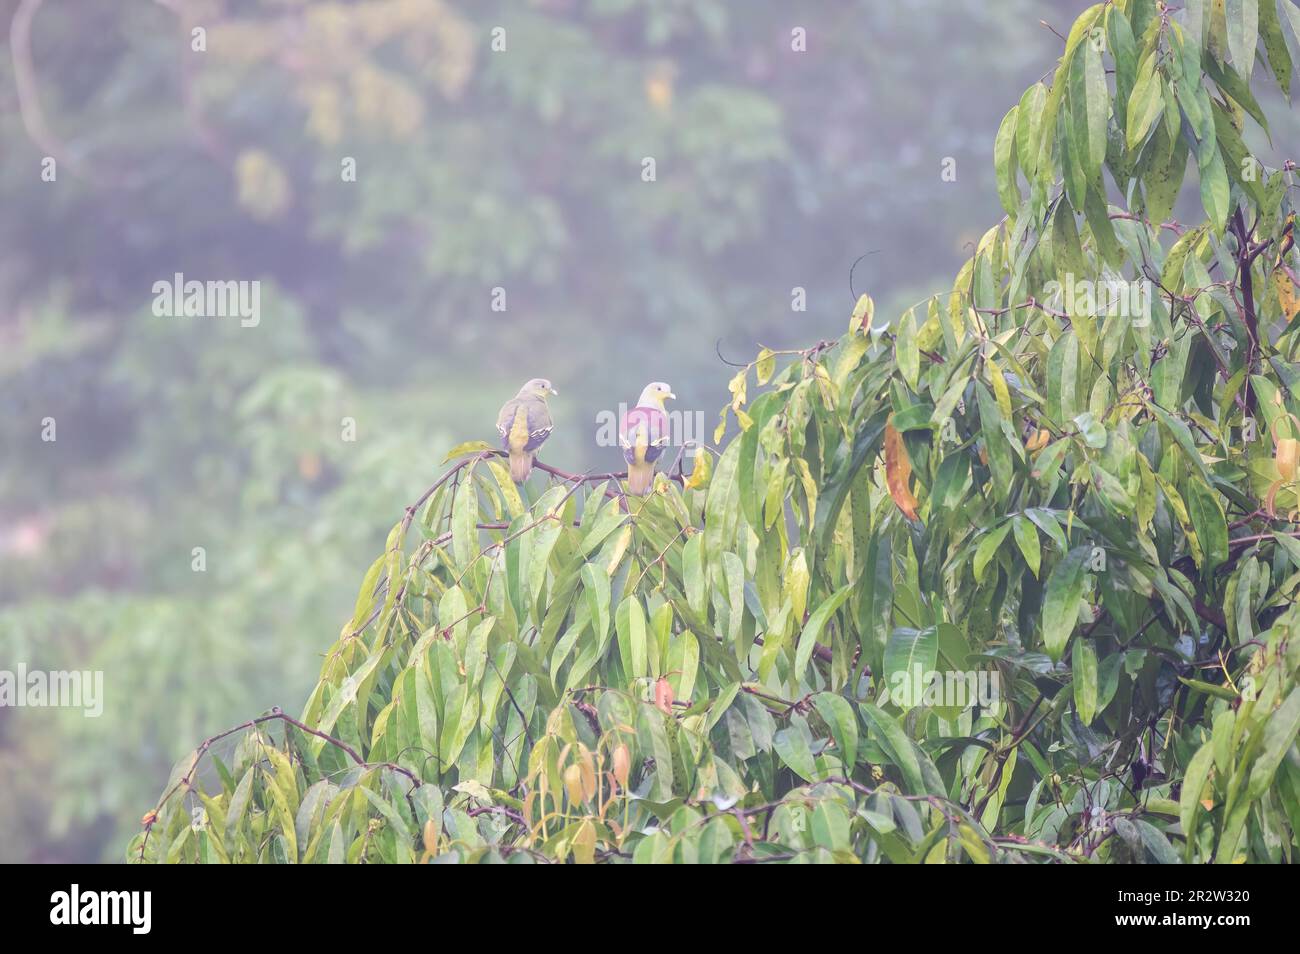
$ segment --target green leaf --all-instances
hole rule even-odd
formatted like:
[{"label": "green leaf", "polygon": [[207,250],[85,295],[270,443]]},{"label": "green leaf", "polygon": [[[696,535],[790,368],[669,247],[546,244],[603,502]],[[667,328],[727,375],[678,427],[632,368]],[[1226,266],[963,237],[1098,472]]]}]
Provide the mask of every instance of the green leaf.
[{"label": "green leaf", "polygon": [[[1259,8],[1260,30],[1269,64],[1277,82],[1284,95],[1289,99],[1293,68],[1293,64],[1281,26],[1276,7],[1272,0],[1267,0]],[[1289,6],[1288,0],[1279,0],[1283,6]]]},{"label": "green leaf", "polygon": [[1119,132],[1124,134],[1126,118],[1125,108],[1136,80],[1138,58],[1135,40],[1130,22],[1122,10],[1113,5],[1107,11],[1106,27],[1109,51],[1115,64],[1116,93],[1114,104]]},{"label": "green leaf", "polygon": [[851,833],[850,818],[844,807],[837,803],[823,799],[818,801],[812,813],[809,828],[815,843],[829,851],[849,851],[851,846]]},{"label": "green leaf", "polygon": [[919,696],[930,673],[936,671],[938,660],[938,635],[936,627],[931,626],[923,629],[899,628],[892,633],[886,646],[884,660],[884,681],[890,692],[890,701],[905,711],[920,702]]},{"label": "green leaf", "polygon": [[975,387],[981,426],[980,432],[984,440],[992,482],[991,491],[996,499],[1004,500],[1011,491],[1013,473],[1012,452],[1002,428],[1003,418],[991,393],[981,382],[977,381]]},{"label": "green leaf", "polygon": [[1085,201],[1085,214],[1095,249],[1102,260],[1114,268],[1121,267],[1124,259],[1124,252],[1119,242],[1110,219],[1109,209],[1104,197],[1098,189],[1091,184],[1087,190]]},{"label": "green leaf", "polygon": [[1225,15],[1228,45],[1233,65],[1244,78],[1249,80],[1252,74],[1258,37],[1259,15],[1258,0],[1225,0]]},{"label": "green leaf", "polygon": [[1045,649],[1053,661],[1059,661],[1077,621],[1080,602],[1083,596],[1085,579],[1085,562],[1090,552],[1091,547],[1081,546],[1073,549],[1056,564],[1048,580],[1043,609],[1042,625]]},{"label": "green leaf", "polygon": [[1239,694],[1226,686],[1180,676],[1178,678],[1181,683],[1196,691],[1204,693],[1213,697],[1235,702]]},{"label": "green leaf", "polygon": [[479,509],[476,483],[466,474],[455,494],[452,516],[452,540],[454,557],[459,568],[463,571],[469,566],[470,562],[479,552],[477,524]]},{"label": "green leaf", "polygon": [[597,645],[603,645],[609,630],[610,616],[609,612],[611,599],[610,580],[604,569],[592,563],[585,563],[580,574],[589,609],[593,631]]},{"label": "green leaf", "polygon": [[1252,801],[1259,798],[1269,790],[1281,760],[1295,743],[1300,727],[1300,687],[1295,687],[1280,706],[1266,717],[1263,727],[1263,746],[1252,767],[1246,797]]},{"label": "green leaf", "polygon": [[856,762],[858,739],[857,720],[851,704],[841,696],[827,692],[815,694],[812,700],[817,710],[830,729],[841,757],[845,773],[850,775]]},{"label": "green leaf", "polygon": [[1180,820],[1183,832],[1187,836],[1189,856],[1195,842],[1195,821],[1197,814],[1201,809],[1202,794],[1213,766],[1213,745],[1208,741],[1199,748],[1189,763],[1183,780],[1180,798]]},{"label": "green leaf", "polygon": [[1223,158],[1217,149],[1210,152],[1207,161],[1200,164],[1200,192],[1203,206],[1210,222],[1217,234],[1222,234],[1231,210],[1230,205],[1230,189]]},{"label": "green leaf", "polygon": [[1006,521],[996,528],[986,532],[980,537],[980,541],[975,551],[973,566],[973,574],[977,583],[983,582],[986,566],[996,554],[999,548],[1012,528],[1012,521]]},{"label": "green leaf", "polygon": [[1085,412],[1074,417],[1073,421],[1079,429],[1080,434],[1088,446],[1097,449],[1105,448],[1107,441],[1107,435],[1104,426],[1096,420],[1091,412]]},{"label": "green leaf", "polygon": [[1026,89],[1017,107],[1016,124],[1016,160],[1018,165],[1032,184],[1038,158],[1038,151],[1041,138],[1041,126],[1043,112],[1048,95],[1048,90],[1045,84],[1040,81]]},{"label": "green leaf", "polygon": [[371,564],[364,577],[355,602],[354,613],[347,629],[354,632],[358,630],[374,605],[376,597],[376,588],[387,558],[387,554],[383,554]]},{"label": "green leaf", "polygon": [[1279,6],[1286,15],[1293,34],[1297,41],[1300,42],[1300,12],[1294,4],[1294,0],[1279,0]]},{"label": "green leaf", "polygon": [[698,614],[704,613],[706,608],[705,593],[705,574],[703,545],[704,539],[703,534],[692,534],[688,538],[683,551],[683,583],[688,605],[692,611]]},{"label": "green leaf", "polygon": [[994,163],[999,197],[1005,211],[1013,218],[1017,214],[1021,201],[1021,195],[1016,180],[1017,160],[1016,143],[1018,106],[1014,106],[1004,117],[997,133],[994,145]]},{"label": "green leaf", "polygon": [[791,716],[789,725],[775,734],[773,741],[776,751],[782,762],[805,781],[816,781],[818,777],[816,765],[811,749],[812,737],[804,717],[796,714]]},{"label": "green leaf", "polygon": [[1155,57],[1150,57],[1143,61],[1126,107],[1127,128],[1125,137],[1127,148],[1132,152],[1144,141],[1157,119],[1164,112],[1164,92],[1162,79],[1155,69]]},{"label": "green leaf", "polygon": [[1138,831],[1145,846],[1157,864],[1181,864],[1181,859],[1173,848],[1164,834],[1158,829],[1149,823],[1140,819],[1134,819],[1132,823]]},{"label": "green leaf", "polygon": [[1186,482],[1183,495],[1186,501],[1190,521],[1196,532],[1205,560],[1201,573],[1207,576],[1218,566],[1228,559],[1228,533],[1225,516],[1217,494],[1199,476],[1189,476]]},{"label": "green leaf", "polygon": [[626,675],[632,678],[649,676],[645,614],[639,600],[635,596],[624,599],[619,606],[614,620],[619,639],[620,654],[624,662]]},{"label": "green leaf", "polygon": [[1023,515],[1017,515],[1012,522],[1016,542],[1032,574],[1038,578],[1041,564],[1041,548],[1037,532],[1032,521]]},{"label": "green leaf", "polygon": [[822,631],[830,618],[837,611],[853,590],[853,585],[849,584],[841,588],[814,610],[803,629],[796,648],[795,666],[794,673],[799,677],[803,676]]},{"label": "green leaf", "polygon": [[1162,123],[1156,125],[1157,132],[1146,148],[1151,151],[1154,157],[1142,177],[1145,191],[1147,214],[1151,221],[1162,224],[1168,220],[1178,197],[1186,170],[1189,147],[1184,137],[1179,136],[1171,144]]},{"label": "green leaf", "polygon": [[719,459],[708,486],[705,507],[704,553],[706,562],[712,564],[720,560],[722,551],[733,547],[740,518],[737,477],[742,440],[733,440]]},{"label": "green leaf", "polygon": [[1074,139],[1070,145],[1078,150],[1078,157],[1088,180],[1098,177],[1105,159],[1107,143],[1106,133],[1110,101],[1099,44],[1085,41],[1078,49],[1070,72],[1070,108],[1074,123]]},{"label": "green leaf", "polygon": [[869,703],[862,703],[859,708],[869,727],[872,735],[879,743],[891,762],[898,767],[903,776],[905,788],[909,794],[927,794],[919,759],[911,740],[893,718],[877,707]]},{"label": "green leaf", "polygon": [[1270,131],[1266,116],[1247,83],[1232,67],[1221,65],[1212,57],[1207,57],[1204,64],[1207,75],[1229,96],[1238,104],[1244,108],[1266,133]]},{"label": "green leaf", "polygon": [[442,461],[444,465],[455,459],[473,454],[479,454],[496,449],[492,445],[480,440],[475,440],[462,443],[453,448]]},{"label": "green leaf", "polygon": [[1091,640],[1082,638],[1074,644],[1071,654],[1075,708],[1082,723],[1090,726],[1097,712],[1098,698],[1098,665],[1095,647]]},{"label": "green leaf", "polygon": [[1197,449],[1189,429],[1182,421],[1174,417],[1157,405],[1148,405],[1163,426],[1174,439],[1183,453],[1187,463],[1196,468],[1203,480],[1207,482],[1211,479],[1209,471],[1201,455]]},{"label": "green leaf", "polygon": [[909,308],[899,320],[896,339],[896,359],[901,374],[911,389],[915,392],[918,388],[919,372],[919,353],[916,340],[915,309]]}]

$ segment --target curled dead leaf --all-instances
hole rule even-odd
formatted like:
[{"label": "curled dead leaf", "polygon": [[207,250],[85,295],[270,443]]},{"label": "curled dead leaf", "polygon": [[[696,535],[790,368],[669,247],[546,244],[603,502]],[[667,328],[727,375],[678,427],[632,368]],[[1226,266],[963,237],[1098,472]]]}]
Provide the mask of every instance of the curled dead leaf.
[{"label": "curled dead leaf", "polygon": [[665,713],[671,715],[674,698],[671,686],[667,678],[662,676],[656,681],[655,692],[655,706]]}]

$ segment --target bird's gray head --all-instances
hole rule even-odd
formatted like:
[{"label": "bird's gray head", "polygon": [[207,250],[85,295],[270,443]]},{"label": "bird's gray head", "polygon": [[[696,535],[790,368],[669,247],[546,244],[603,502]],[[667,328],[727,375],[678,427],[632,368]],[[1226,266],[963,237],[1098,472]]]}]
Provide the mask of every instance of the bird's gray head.
[{"label": "bird's gray head", "polygon": [[676,399],[669,384],[662,382],[652,382],[644,388],[639,402],[639,406],[656,407],[663,408],[665,399]]},{"label": "bird's gray head", "polygon": [[530,379],[518,392],[518,397],[539,397],[545,400],[549,395],[553,395],[558,393],[551,383],[549,379],[539,378]]}]

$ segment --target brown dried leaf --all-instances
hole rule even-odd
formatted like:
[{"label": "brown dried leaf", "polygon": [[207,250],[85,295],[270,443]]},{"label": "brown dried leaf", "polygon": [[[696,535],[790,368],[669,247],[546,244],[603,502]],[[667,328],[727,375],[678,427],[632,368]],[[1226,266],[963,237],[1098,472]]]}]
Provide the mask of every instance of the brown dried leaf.
[{"label": "brown dried leaf", "polygon": [[904,515],[910,520],[917,520],[917,501],[910,489],[911,464],[900,433],[893,427],[892,423],[887,423],[884,437],[887,486],[892,498]]},{"label": "brown dried leaf", "polygon": [[674,700],[672,689],[668,680],[666,677],[661,677],[656,681],[655,692],[655,706],[666,714],[671,715],[673,710],[672,708]]}]

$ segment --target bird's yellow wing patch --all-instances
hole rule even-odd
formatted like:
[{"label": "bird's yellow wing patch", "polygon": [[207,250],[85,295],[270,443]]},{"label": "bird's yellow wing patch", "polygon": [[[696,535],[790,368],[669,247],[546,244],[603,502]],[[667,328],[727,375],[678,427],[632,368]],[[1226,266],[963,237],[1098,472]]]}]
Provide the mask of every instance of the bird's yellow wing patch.
[{"label": "bird's yellow wing patch", "polygon": [[519,406],[515,411],[513,421],[510,426],[508,435],[509,449],[516,451],[523,450],[529,441],[529,434],[527,409]]}]

